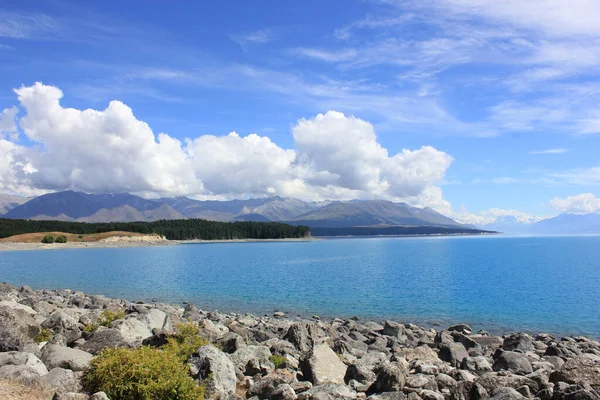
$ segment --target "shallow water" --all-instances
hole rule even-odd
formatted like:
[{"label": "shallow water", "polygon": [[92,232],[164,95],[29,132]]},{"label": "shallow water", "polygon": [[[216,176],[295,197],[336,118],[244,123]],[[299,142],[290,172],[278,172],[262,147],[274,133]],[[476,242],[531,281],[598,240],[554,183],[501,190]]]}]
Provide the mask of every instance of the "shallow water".
[{"label": "shallow water", "polygon": [[446,326],[454,322],[466,322],[475,327],[497,332],[512,330],[543,331],[562,334],[583,334],[600,337],[600,236],[526,237],[489,236],[485,237],[370,238],[320,240],[307,242],[222,243],[130,248],[78,249],[0,252],[0,281],[37,288],[68,288],[115,297],[173,302],[189,301],[205,309],[269,314],[275,310],[305,315],[338,316],[357,316],[365,318],[393,318],[402,321]]}]

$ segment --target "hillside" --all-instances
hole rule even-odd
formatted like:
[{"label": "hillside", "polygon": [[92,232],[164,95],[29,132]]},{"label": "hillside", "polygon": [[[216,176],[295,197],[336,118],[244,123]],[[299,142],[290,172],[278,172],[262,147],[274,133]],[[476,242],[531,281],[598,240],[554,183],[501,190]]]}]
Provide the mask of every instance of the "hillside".
[{"label": "hillside", "polygon": [[0,194],[0,216],[6,213],[12,209],[28,201],[29,199],[25,197],[5,194]]}]

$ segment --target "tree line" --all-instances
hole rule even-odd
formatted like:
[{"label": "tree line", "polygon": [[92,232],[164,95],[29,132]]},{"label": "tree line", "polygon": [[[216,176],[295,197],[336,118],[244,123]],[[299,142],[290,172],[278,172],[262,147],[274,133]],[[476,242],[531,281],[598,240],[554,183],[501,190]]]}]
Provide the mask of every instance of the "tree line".
[{"label": "tree line", "polygon": [[310,228],[305,226],[295,226],[272,222],[253,222],[249,221],[231,222],[221,222],[198,219],[172,220],[162,220],[151,222],[119,222],[93,223],[41,220],[0,219],[0,238],[21,234],[56,231],[74,234],[89,234],[116,231],[122,231],[146,234],[155,234],[163,236],[170,240],[190,240],[194,239],[207,240],[256,239],[278,239],[310,237]]}]

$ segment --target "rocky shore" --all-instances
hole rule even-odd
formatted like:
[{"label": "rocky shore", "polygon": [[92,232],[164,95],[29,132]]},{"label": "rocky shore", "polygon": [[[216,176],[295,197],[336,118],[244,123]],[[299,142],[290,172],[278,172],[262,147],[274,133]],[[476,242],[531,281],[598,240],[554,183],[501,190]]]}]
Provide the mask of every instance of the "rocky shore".
[{"label": "rocky shore", "polygon": [[[0,398],[7,399],[99,400],[108,398],[105,393],[85,393],[82,380],[94,357],[107,347],[136,348],[142,346],[162,346],[180,323],[194,324],[209,344],[200,346],[187,361],[190,376],[206,387],[206,397],[222,399],[406,399],[410,400],[509,399],[555,399],[600,400],[600,342],[583,337],[558,338],[547,334],[530,335],[519,333],[502,336],[492,336],[483,331],[474,332],[466,325],[456,325],[440,331],[392,321],[366,322],[357,319],[321,321],[316,315],[312,320],[289,319],[280,313],[264,316],[203,311],[192,305],[146,304],[114,299],[68,290],[35,290],[0,284]],[[107,309],[115,317],[106,327],[99,323]]]}]

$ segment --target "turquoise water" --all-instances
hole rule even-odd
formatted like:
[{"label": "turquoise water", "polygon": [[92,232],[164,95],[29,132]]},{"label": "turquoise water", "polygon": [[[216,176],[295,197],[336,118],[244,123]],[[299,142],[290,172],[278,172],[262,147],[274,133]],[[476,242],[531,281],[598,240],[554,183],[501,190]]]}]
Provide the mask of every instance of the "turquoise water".
[{"label": "turquoise water", "polygon": [[167,302],[190,301],[201,308],[240,312],[267,313],[279,310],[292,314],[330,316],[357,316],[365,318],[392,318],[403,321],[446,326],[453,322],[466,322],[475,327],[497,332],[511,330],[543,331],[564,334],[586,334],[600,338],[600,236],[530,237],[494,237],[371,238],[322,240],[307,242],[222,243],[153,247],[0,252],[0,281],[37,288],[69,288],[133,300],[156,300]]}]

